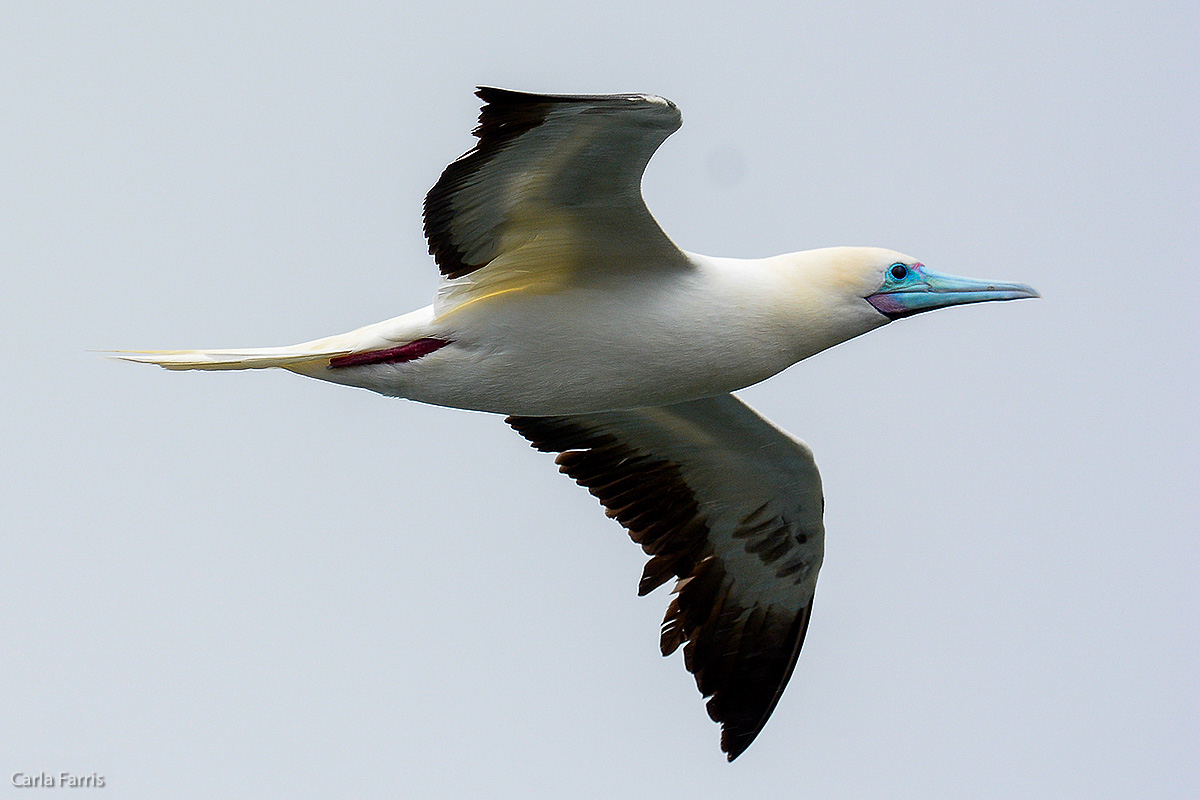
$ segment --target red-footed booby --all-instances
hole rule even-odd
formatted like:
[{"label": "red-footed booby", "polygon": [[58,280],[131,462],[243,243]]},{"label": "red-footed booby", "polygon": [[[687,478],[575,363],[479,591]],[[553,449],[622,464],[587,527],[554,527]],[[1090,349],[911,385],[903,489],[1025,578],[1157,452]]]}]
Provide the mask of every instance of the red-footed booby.
[{"label": "red-footed booby", "polygon": [[424,201],[425,234],[443,278],[432,306],[350,332],[292,346],[261,349],[121,352],[120,358],[176,369],[216,370],[274,368],[432,404],[499,413],[539,450],[555,452],[561,470],[589,489],[648,555],[638,594],[676,580],[660,639],[664,656],[681,647],[712,719],[722,725],[721,746],[732,762],[763,729],[791,675],[807,629],[823,550],[823,496],[817,467],[807,446],[764,419],[729,392],[757,383],[816,353],[908,315],[953,305],[1039,296],[1026,285],[965,279],[932,272],[910,256],[875,247],[834,247],[758,259],[715,258],[683,251],[661,230],[643,202],[640,179],[652,154],[681,124],[680,110],[670,101],[651,95],[543,95],[480,87],[483,104],[475,147],[447,167]]}]

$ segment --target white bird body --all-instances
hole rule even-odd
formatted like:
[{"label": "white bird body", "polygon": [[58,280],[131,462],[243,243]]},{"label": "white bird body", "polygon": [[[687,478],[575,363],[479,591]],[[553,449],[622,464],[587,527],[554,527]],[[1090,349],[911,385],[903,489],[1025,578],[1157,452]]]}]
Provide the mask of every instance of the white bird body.
[{"label": "white bird body", "polygon": [[[515,415],[572,414],[673,403],[737,390],[762,381],[802,359],[888,322],[866,302],[833,304],[842,294],[828,288],[847,275],[847,265],[903,260],[909,257],[884,249],[842,247],[800,252],[763,259],[716,258],[688,253],[686,267],[630,274],[605,270],[581,285],[543,286],[534,281],[491,292],[488,282],[459,277],[448,300],[354,331],[289,347],[226,351],[189,351],[126,356],[175,369],[234,369],[280,367],[316,378],[437,405]],[[349,354],[378,351],[420,339],[434,339],[450,343],[416,360],[330,368],[330,359]]]},{"label": "white bird body", "polygon": [[716,258],[683,252],[659,229],[640,197],[640,177],[653,151],[681,124],[678,108],[664,99],[645,95],[579,96],[532,95],[484,88],[477,147],[450,165],[425,200],[425,232],[443,277],[433,305],[353,331],[288,347],[242,350],[124,352],[120,357],[174,369],[281,369],[437,405],[508,414],[508,422],[539,449],[557,452],[561,469],[590,490],[650,556],[638,589],[643,595],[675,577],[675,598],[668,609],[660,640],[664,656],[679,647],[722,732],[722,747],[732,761],[764,726],[791,675],[807,628],[823,549],[823,496],[816,466],[808,447],[771,424],[729,393],[767,378],[807,357],[904,316],[955,304],[1038,296],[1027,286],[976,281],[931,273],[909,256],[881,248],[839,246],[760,259]]}]

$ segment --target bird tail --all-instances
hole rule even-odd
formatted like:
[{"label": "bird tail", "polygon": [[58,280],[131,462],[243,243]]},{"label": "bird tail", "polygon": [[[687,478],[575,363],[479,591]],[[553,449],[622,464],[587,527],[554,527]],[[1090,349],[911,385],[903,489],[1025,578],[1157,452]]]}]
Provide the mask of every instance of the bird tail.
[{"label": "bird tail", "polygon": [[320,341],[285,347],[250,349],[132,351],[109,351],[112,357],[130,362],[156,364],[170,370],[236,370],[278,368],[292,369],[309,365],[328,365],[330,359],[351,352],[346,348],[320,347],[326,342]]},{"label": "bird tail", "polygon": [[[341,362],[338,357],[373,351],[392,352],[391,348],[412,343],[430,336],[429,329],[432,309],[427,307],[393,319],[372,324],[349,332],[288,346],[244,349],[116,351],[106,351],[111,357],[132,362],[155,364],[171,370],[235,370],[281,368],[315,376],[324,373],[324,368]],[[429,351],[418,349],[422,354]]]}]

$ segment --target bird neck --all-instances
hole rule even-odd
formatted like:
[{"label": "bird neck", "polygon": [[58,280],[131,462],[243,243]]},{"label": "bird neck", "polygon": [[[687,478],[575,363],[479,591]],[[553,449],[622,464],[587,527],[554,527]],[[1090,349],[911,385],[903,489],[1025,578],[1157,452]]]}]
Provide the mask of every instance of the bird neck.
[{"label": "bird neck", "polygon": [[790,253],[761,260],[762,268],[773,275],[778,288],[778,299],[774,312],[788,328],[797,361],[880,327],[890,321],[864,300],[872,288],[864,278],[863,262],[874,255],[875,248],[834,247]]}]

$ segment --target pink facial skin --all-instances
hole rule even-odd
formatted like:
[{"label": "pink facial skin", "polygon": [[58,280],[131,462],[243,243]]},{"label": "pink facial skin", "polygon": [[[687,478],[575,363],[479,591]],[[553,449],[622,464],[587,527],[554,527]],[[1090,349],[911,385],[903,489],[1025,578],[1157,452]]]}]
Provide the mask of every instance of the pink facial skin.
[{"label": "pink facial skin", "polygon": [[902,315],[906,310],[895,295],[887,294],[876,294],[865,298],[877,311],[893,319],[897,318]]}]

